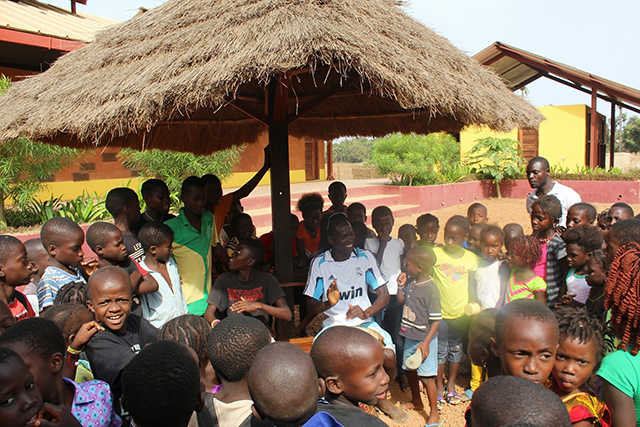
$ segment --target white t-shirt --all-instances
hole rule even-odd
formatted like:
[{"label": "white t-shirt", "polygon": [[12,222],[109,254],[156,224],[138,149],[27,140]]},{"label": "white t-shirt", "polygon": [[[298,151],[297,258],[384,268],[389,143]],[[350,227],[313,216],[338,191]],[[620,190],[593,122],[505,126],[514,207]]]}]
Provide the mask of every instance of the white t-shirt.
[{"label": "white t-shirt", "polygon": [[330,250],[316,257],[312,261],[304,294],[322,302],[327,301],[327,290],[335,278],[341,297],[338,303],[325,312],[327,316],[322,325],[326,327],[334,325],[357,326],[372,321],[371,317],[364,319],[357,318],[351,319],[346,319],[346,314],[349,309],[349,305],[359,305],[364,311],[372,305],[367,295],[368,287],[374,290],[382,286],[386,285],[386,281],[381,274],[374,256],[368,251],[363,251],[357,248],[352,251],[349,259],[339,262],[334,260]]},{"label": "white t-shirt", "polygon": [[161,328],[165,323],[174,318],[188,313],[187,305],[182,290],[181,281],[175,261],[171,258],[166,264],[167,269],[172,285],[169,285],[161,273],[150,269],[145,263],[146,256],[140,264],[142,268],[148,271],[157,282],[159,286],[158,291],[140,296],[142,313],[143,317],[148,320],[151,324],[157,328]]},{"label": "white t-shirt", "polygon": [[[559,221],[559,226],[566,226],[566,219],[567,213],[570,207],[575,204],[581,202],[581,197],[576,191],[569,187],[554,181],[554,185],[547,195],[553,195],[560,201],[562,208],[562,216]],[[538,189],[535,189],[533,192],[528,194],[526,202],[527,212],[531,214],[531,206],[536,199],[538,199],[537,194]]]},{"label": "white t-shirt", "polygon": [[496,260],[490,264],[478,266],[475,277],[478,302],[483,310],[489,308],[495,308],[501,296],[501,286],[503,278],[500,274],[500,271],[503,265],[507,261],[501,260]]},{"label": "white t-shirt", "polygon": [[[387,280],[387,286],[390,295],[397,295],[397,279],[401,271],[401,256],[404,250],[404,243],[401,239],[391,238],[386,247],[383,254],[382,261],[379,267],[382,274]],[[367,238],[365,241],[365,249],[376,255],[380,246],[379,238]]]}]

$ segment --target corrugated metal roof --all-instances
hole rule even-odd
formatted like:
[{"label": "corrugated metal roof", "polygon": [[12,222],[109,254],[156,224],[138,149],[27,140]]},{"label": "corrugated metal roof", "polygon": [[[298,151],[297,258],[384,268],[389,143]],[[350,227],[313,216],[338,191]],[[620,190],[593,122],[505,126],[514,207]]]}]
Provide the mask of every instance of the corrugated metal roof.
[{"label": "corrugated metal roof", "polygon": [[0,28],[4,28],[83,42],[91,42],[97,32],[120,22],[118,20],[80,12],[74,15],[69,10],[32,0],[22,0],[16,1],[0,0]]}]

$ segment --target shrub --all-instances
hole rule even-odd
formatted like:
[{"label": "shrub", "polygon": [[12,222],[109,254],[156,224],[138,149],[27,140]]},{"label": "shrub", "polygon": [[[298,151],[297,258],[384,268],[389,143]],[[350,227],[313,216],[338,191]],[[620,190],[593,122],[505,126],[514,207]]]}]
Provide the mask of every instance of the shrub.
[{"label": "shrub", "polygon": [[12,209],[8,209],[5,211],[6,225],[9,227],[15,228],[28,227],[32,227],[37,225],[42,224],[42,222],[39,216],[33,212],[28,210]]},{"label": "shrub", "polygon": [[500,181],[506,180],[510,181],[519,177],[522,173],[522,169],[526,163],[519,145],[518,141],[506,138],[489,137],[476,140],[474,147],[466,154],[467,164],[475,173],[487,179],[492,179],[496,186],[498,198],[501,198]]}]

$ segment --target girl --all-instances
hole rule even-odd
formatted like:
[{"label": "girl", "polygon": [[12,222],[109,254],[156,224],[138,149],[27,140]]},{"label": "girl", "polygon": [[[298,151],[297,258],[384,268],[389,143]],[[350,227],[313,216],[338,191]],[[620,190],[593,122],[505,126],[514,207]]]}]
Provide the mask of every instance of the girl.
[{"label": "girl", "polygon": [[600,321],[603,326],[606,322],[606,315],[607,311],[604,306],[605,300],[605,286],[607,278],[606,273],[606,258],[602,250],[599,249],[591,253],[587,262],[586,281],[590,289],[589,295],[585,305],[587,313]]},{"label": "girl", "polygon": [[303,219],[299,224],[297,235],[296,233],[298,247],[296,251],[309,261],[320,249],[321,237],[320,226],[324,201],[322,196],[318,193],[308,193],[302,195],[298,201],[297,208],[302,213]]},{"label": "girl", "polygon": [[496,226],[488,226],[482,231],[480,239],[483,258],[484,262],[479,265],[475,278],[477,290],[476,290],[478,302],[482,309],[495,308],[499,308],[503,305],[506,285],[510,275],[510,270],[507,262],[500,258],[501,253],[504,240],[504,234],[503,230]]},{"label": "girl", "polygon": [[606,356],[598,373],[603,382],[606,399],[612,414],[612,424],[616,426],[636,426],[640,409],[640,389],[637,385],[637,380],[640,376],[640,357],[637,353],[640,349],[640,330],[637,326],[640,322],[640,245],[634,241],[623,246],[617,251],[612,263],[605,289],[605,307],[611,311],[611,324],[620,342],[617,351]]},{"label": "girl", "polygon": [[537,261],[541,256],[541,248],[537,239],[532,236],[517,236],[512,241],[507,253],[507,260],[512,270],[507,285],[505,296],[505,303],[520,299],[535,299],[543,303],[547,303],[547,286],[544,280],[534,272],[534,267]]},{"label": "girl", "polygon": [[530,218],[534,236],[539,240],[542,254],[535,264],[534,272],[546,282],[547,288],[546,293],[547,305],[553,308],[559,297],[561,288],[568,271],[566,264],[566,246],[556,230],[559,220],[562,216],[562,207],[556,196],[545,195],[533,202]]},{"label": "girl", "polygon": [[566,277],[566,288],[562,294],[566,293],[557,305],[570,304],[580,307],[584,307],[590,292],[590,287],[587,282],[586,278],[587,272],[587,263],[591,253],[601,248],[603,243],[602,234],[597,227],[589,225],[577,225],[567,230],[562,237],[566,245],[567,257],[567,264],[570,269]]},{"label": "girl", "polygon": [[562,399],[569,413],[573,427],[585,427],[592,426],[607,427],[611,425],[611,414],[606,405],[601,401],[587,392],[594,373],[598,368],[604,355],[603,328],[598,320],[588,315],[585,311],[571,307],[562,307],[556,314],[559,326],[560,336],[552,377],[547,385]]},{"label": "girl", "polygon": [[416,222],[416,229],[419,236],[420,237],[419,244],[424,244],[434,248],[439,245],[435,243],[439,232],[439,219],[435,216],[429,213],[419,216]]}]

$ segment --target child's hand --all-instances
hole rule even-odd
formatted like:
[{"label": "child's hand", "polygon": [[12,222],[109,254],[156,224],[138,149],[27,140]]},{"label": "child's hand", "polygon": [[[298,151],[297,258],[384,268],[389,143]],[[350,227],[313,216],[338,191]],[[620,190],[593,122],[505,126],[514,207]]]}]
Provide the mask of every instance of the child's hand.
[{"label": "child's hand", "polygon": [[100,265],[96,259],[92,257],[88,257],[83,259],[80,264],[83,268],[85,272],[88,276],[91,276],[100,266]]},{"label": "child's hand", "polygon": [[402,272],[398,275],[397,280],[397,284],[398,288],[403,288],[406,284],[407,280],[407,276],[406,272]]},{"label": "child's hand", "polygon": [[424,360],[429,356],[430,352],[429,343],[427,343],[423,341],[421,344],[419,344],[416,350],[420,350],[422,355],[422,359]]},{"label": "child's hand", "polygon": [[[45,402],[43,407],[38,414],[38,418],[33,425],[36,427],[81,427],[81,425],[65,405],[58,406]],[[27,424],[28,427],[31,424]]]},{"label": "child's hand", "polygon": [[554,306],[555,308],[559,308],[563,306],[572,304],[574,296],[576,295],[572,295],[571,294],[567,295],[562,295],[560,301],[556,302]]},{"label": "child's hand", "polygon": [[346,314],[346,319],[349,319],[360,318],[364,320],[368,318],[367,317],[362,309],[359,305],[355,305],[353,306],[349,304],[349,308]]},{"label": "child's hand", "polygon": [[337,286],[337,279],[334,279],[334,280],[329,287],[327,291],[327,297],[332,307],[336,305],[339,302],[340,298],[340,293]]},{"label": "child's hand", "polygon": [[254,301],[241,300],[233,304],[230,308],[231,311],[239,313],[246,312],[251,312],[262,309],[262,303]]},{"label": "child's hand", "polygon": [[501,251],[501,252],[498,253],[497,259],[501,261],[507,259],[507,255],[506,253]]},{"label": "child's hand", "polygon": [[105,329],[100,324],[95,321],[91,321],[82,325],[76,334],[70,346],[72,349],[80,351],[98,331],[104,331]]}]

